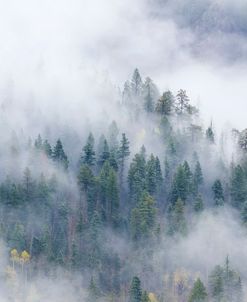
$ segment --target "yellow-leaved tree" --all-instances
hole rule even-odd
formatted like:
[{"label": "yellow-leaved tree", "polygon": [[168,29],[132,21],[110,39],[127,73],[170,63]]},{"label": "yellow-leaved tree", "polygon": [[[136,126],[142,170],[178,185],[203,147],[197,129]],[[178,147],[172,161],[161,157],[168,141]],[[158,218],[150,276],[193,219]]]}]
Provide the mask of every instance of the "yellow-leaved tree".
[{"label": "yellow-leaved tree", "polygon": [[10,258],[12,262],[13,269],[15,269],[15,263],[19,263],[20,259],[20,257],[18,251],[16,249],[12,249],[10,252]]},{"label": "yellow-leaved tree", "polygon": [[149,297],[150,302],[158,302],[158,301],[154,293],[149,293],[148,297]]}]

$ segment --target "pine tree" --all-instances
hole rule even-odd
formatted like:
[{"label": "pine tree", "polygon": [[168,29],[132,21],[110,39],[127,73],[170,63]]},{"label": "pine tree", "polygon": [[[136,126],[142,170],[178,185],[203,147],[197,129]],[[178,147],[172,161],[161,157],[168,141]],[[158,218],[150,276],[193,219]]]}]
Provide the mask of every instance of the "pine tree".
[{"label": "pine tree", "polygon": [[193,175],[194,187],[195,193],[199,192],[198,191],[198,189],[203,183],[203,176],[201,166],[199,161],[197,161],[195,166],[195,170]]},{"label": "pine tree", "polygon": [[222,300],[224,293],[223,274],[223,270],[221,266],[217,265],[212,272],[209,277],[209,286],[211,295],[214,301],[219,302],[217,301],[222,301]]},{"label": "pine tree", "polygon": [[204,285],[200,279],[198,278],[195,282],[192,290],[191,291],[188,302],[203,302],[207,300],[207,294],[206,289]]},{"label": "pine tree", "polygon": [[49,140],[45,140],[43,144],[43,148],[42,146],[44,152],[47,156],[49,158],[53,157],[52,156],[52,149],[50,143],[47,141]]},{"label": "pine tree", "polygon": [[196,213],[200,213],[204,210],[204,206],[202,197],[199,193],[195,199],[195,201],[193,207],[193,208]]},{"label": "pine tree", "polygon": [[88,297],[87,301],[90,302],[94,302],[98,300],[100,296],[99,290],[98,287],[97,287],[93,277],[92,277],[90,281],[89,287],[88,290]]},{"label": "pine tree", "polygon": [[151,95],[151,90],[150,83],[151,79],[147,78],[145,83],[144,86],[144,110],[149,113],[154,111],[154,103],[153,99]]},{"label": "pine tree", "polygon": [[110,159],[110,152],[107,140],[105,139],[104,138],[103,147],[101,153],[99,155],[98,164],[100,168],[104,165],[104,163]]},{"label": "pine tree", "polygon": [[35,148],[38,150],[42,150],[43,145],[43,141],[40,134],[39,134],[37,138],[34,143]]},{"label": "pine tree", "polygon": [[189,104],[189,99],[187,95],[185,90],[180,89],[177,94],[176,99],[176,108],[175,106],[176,111],[178,114],[182,114],[188,112]]},{"label": "pine tree", "polygon": [[231,184],[230,188],[231,194],[232,203],[235,207],[240,208],[241,208],[245,201],[247,201],[247,180],[243,169],[239,164],[238,166],[233,168],[231,180]]},{"label": "pine tree", "polygon": [[66,170],[68,169],[68,165],[69,163],[67,156],[64,151],[62,143],[60,139],[58,139],[55,146],[53,150],[53,152],[52,156],[54,161],[60,165]]},{"label": "pine tree", "polygon": [[206,137],[209,142],[213,144],[214,144],[215,140],[215,137],[213,129],[212,122],[211,125],[207,128],[206,133]]},{"label": "pine tree", "polygon": [[108,132],[108,138],[110,150],[114,150],[117,151],[118,147],[118,139],[119,131],[116,121],[112,121],[112,122],[109,127]]},{"label": "pine tree", "polygon": [[179,197],[177,201],[174,205],[170,205],[170,208],[168,214],[168,234],[171,235],[178,234],[185,235],[187,232],[187,227],[184,210],[184,204],[183,202]]},{"label": "pine tree", "polygon": [[214,196],[214,201],[216,206],[220,206],[224,204],[224,196],[222,184],[220,180],[218,178],[214,183],[212,187],[213,192]]},{"label": "pine tree", "polygon": [[109,215],[108,213],[110,223],[111,223],[113,227],[117,227],[119,224],[119,218],[120,220],[119,213],[119,196],[117,180],[116,174],[113,169],[111,169],[109,174],[107,188],[107,197],[108,209]]},{"label": "pine tree", "polygon": [[153,156],[155,155],[151,154],[150,158],[147,162],[146,167],[146,188],[148,192],[152,195],[153,195],[159,192],[162,182],[163,181],[159,158]]},{"label": "pine tree", "polygon": [[152,153],[150,157],[151,158],[147,161],[146,168],[146,187],[149,194],[153,195],[156,191],[156,184],[157,186],[156,179],[156,165],[155,158]]},{"label": "pine tree", "polygon": [[247,200],[243,205],[241,211],[241,218],[242,222],[246,227],[247,225]]},{"label": "pine tree", "polygon": [[170,196],[170,201],[171,201],[173,205],[179,198],[184,202],[186,201],[189,191],[189,180],[187,177],[188,173],[189,175],[189,170],[185,171],[185,166],[183,165],[179,165],[173,179],[171,191]]},{"label": "pine tree", "polygon": [[138,240],[142,238],[146,238],[150,236],[153,232],[156,224],[156,213],[155,202],[153,198],[146,192],[144,192],[137,206],[133,209],[131,213],[131,217],[130,221],[132,237],[134,240]]},{"label": "pine tree", "polygon": [[136,97],[141,96],[142,92],[143,85],[141,77],[138,69],[136,68],[134,71],[131,82],[131,91],[133,96]]},{"label": "pine tree", "polygon": [[85,164],[81,166],[78,176],[77,181],[78,179],[78,183],[80,190],[81,191],[88,192],[88,190],[94,183],[94,176],[92,171],[89,167],[89,166]]},{"label": "pine tree", "polygon": [[174,97],[170,91],[167,91],[163,93],[163,94],[159,99],[156,105],[155,111],[159,114],[168,116],[172,114],[174,109]]},{"label": "pine tree", "polygon": [[142,296],[142,292],[140,279],[139,278],[135,276],[132,280],[129,292],[129,298],[130,296],[129,302],[141,302]]},{"label": "pine tree", "polygon": [[25,201],[30,202],[34,196],[35,188],[34,189],[35,184],[32,178],[30,169],[28,167],[24,170],[23,177],[23,187],[24,197]]},{"label": "pine tree", "polygon": [[142,297],[141,302],[151,302],[149,298],[148,294],[145,290],[142,295]]},{"label": "pine tree", "polygon": [[120,144],[120,146],[118,152],[118,156],[120,172],[120,182],[122,183],[124,171],[125,166],[125,162],[129,155],[130,155],[129,146],[129,142],[125,134],[126,133],[122,133],[122,138]]},{"label": "pine tree", "polygon": [[92,134],[93,133],[90,133],[87,140],[86,144],[83,148],[83,152],[81,156],[80,162],[81,164],[85,164],[91,167],[95,165],[95,157],[94,142],[94,138]]},{"label": "pine tree", "polygon": [[130,166],[128,173],[129,192],[131,200],[133,203],[137,203],[143,193],[143,192],[146,188],[146,163],[144,157],[140,154],[136,154],[131,163]]}]

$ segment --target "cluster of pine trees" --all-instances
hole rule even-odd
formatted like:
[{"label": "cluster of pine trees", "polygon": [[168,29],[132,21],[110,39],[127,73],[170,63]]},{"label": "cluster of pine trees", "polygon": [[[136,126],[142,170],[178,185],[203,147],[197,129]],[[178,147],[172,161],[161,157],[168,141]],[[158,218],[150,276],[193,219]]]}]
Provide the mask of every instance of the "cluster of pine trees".
[{"label": "cluster of pine trees", "polygon": [[[157,87],[149,77],[143,83],[137,68],[131,80],[125,83],[120,110],[127,110],[131,118],[137,120],[144,116],[153,128],[153,134],[161,141],[162,149],[158,154],[148,153],[148,146],[140,146],[138,153],[132,154],[133,135],[128,131],[121,133],[115,121],[110,124],[108,132],[100,136],[89,133],[78,157],[72,159],[70,150],[65,150],[62,140],[58,139],[53,147],[39,135],[34,142],[29,144],[28,151],[37,162],[51,165],[53,173],[41,174],[33,173],[30,167],[24,170],[22,179],[9,175],[0,185],[0,233],[10,250],[22,251],[26,250],[30,256],[29,278],[34,277],[38,270],[43,270],[47,275],[52,274],[54,268],[58,265],[71,272],[79,272],[88,278],[88,302],[95,301],[103,298],[109,301],[149,302],[158,301],[187,301],[191,302],[206,301],[242,301],[242,289],[240,275],[230,268],[228,257],[224,267],[216,266],[209,276],[183,273],[169,270],[163,273],[168,275],[166,284],[154,286],[154,281],[147,284],[146,280],[156,275],[148,265],[163,237],[178,240],[187,236],[194,226],[194,219],[199,219],[205,209],[214,209],[219,212],[225,205],[235,208],[239,214],[239,220],[243,225],[247,225],[247,177],[246,136],[244,132],[234,132],[238,157],[229,163],[222,154],[218,154],[216,135],[212,124],[205,130],[201,124],[198,109],[190,104],[186,91],[180,90],[175,97],[170,90],[160,95]],[[124,240],[126,248],[125,253],[121,253],[116,246],[117,238]],[[131,266],[137,262],[142,269],[135,272]],[[143,290],[142,279],[145,285]]]}]

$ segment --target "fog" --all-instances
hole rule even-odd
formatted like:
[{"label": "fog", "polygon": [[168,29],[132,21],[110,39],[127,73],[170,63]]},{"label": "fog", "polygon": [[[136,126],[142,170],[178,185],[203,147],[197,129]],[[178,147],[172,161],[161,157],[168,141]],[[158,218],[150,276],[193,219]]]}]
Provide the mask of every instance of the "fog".
[{"label": "fog", "polygon": [[[221,126],[228,122],[241,129],[245,128],[244,114],[246,107],[246,47],[245,36],[246,32],[244,6],[244,2],[216,1],[144,1],[110,1],[88,0],[56,1],[13,1],[1,1],[0,6],[0,50],[0,60],[1,64],[0,79],[1,97],[4,108],[14,101],[14,112],[8,113],[13,116],[12,127],[17,123],[26,126],[27,110],[33,116],[42,117],[49,121],[53,119],[62,119],[69,123],[73,122],[82,123],[87,118],[95,119],[104,112],[114,115],[107,106],[108,102],[116,101],[117,87],[123,88],[123,83],[137,66],[144,76],[150,76],[159,86],[161,91],[168,88],[175,92],[180,88],[186,89],[194,103],[200,103],[207,124],[212,118]],[[36,117],[33,126],[38,128]],[[224,15],[224,24],[221,23]]]},{"label": "fog", "polygon": [[[200,109],[203,132],[213,120],[217,143],[222,138],[223,152],[220,146],[211,146],[191,144],[191,149],[181,157],[190,161],[194,150],[201,151],[200,159],[207,184],[205,191],[210,190],[216,177],[228,182],[228,176],[224,169],[219,167],[220,157],[224,159],[228,169],[232,160],[238,159],[230,132],[231,128],[246,129],[247,93],[247,41],[247,7],[243,0],[234,1],[226,0],[175,1],[169,0],[106,0],[21,0],[0,1],[0,131],[1,141],[0,164],[0,180],[4,181],[8,174],[16,181],[20,180],[25,167],[30,166],[34,179],[44,172],[50,177],[56,172],[61,196],[73,191],[72,198],[75,205],[79,198],[76,176],[70,172],[66,175],[40,156],[31,152],[27,147],[29,139],[33,141],[39,133],[53,145],[59,136],[63,141],[73,172],[77,169],[78,159],[89,132],[93,132],[97,141],[102,133],[106,133],[111,122],[116,119],[120,132],[125,132],[131,143],[131,159],[144,143],[147,148],[147,154],[153,153],[161,158],[162,166],[167,152],[158,135],[154,135],[155,120],[150,119],[147,124],[146,115],[137,120],[130,120],[127,112],[120,110],[124,82],[131,77],[135,67],[139,69],[143,80],[149,75],[157,85],[160,92],[171,90],[175,95],[180,88],[186,90],[192,104]],[[200,270],[202,280],[207,280],[209,272],[229,255],[232,266],[241,273],[245,286],[247,271],[244,266],[247,250],[246,230],[240,222],[239,213],[226,205],[221,211],[209,209],[188,224],[192,230],[185,238],[175,238],[162,237],[146,268],[143,263],[149,256],[144,248],[140,262],[134,246],[108,229],[104,230],[106,251],[116,252],[124,264],[122,268],[125,282],[131,275],[142,274],[142,281],[148,291],[160,290],[166,273],[173,274],[175,270],[183,268],[190,271],[192,280]],[[31,302],[50,300],[56,302],[87,301],[88,287],[91,273],[72,273],[58,267],[48,276],[36,276],[25,288],[20,290],[23,280],[15,279],[13,293],[10,285],[0,282],[0,302],[6,302],[11,294],[18,296],[21,291],[26,300]],[[9,264],[9,246],[1,242],[0,249],[0,260],[1,280],[5,280],[6,268]],[[39,229],[45,223],[36,212],[30,219]],[[18,145],[19,155],[9,155],[9,146]],[[227,129],[226,137],[221,137],[221,129]],[[205,204],[212,204],[211,194]],[[150,281],[150,272],[155,275]]]}]

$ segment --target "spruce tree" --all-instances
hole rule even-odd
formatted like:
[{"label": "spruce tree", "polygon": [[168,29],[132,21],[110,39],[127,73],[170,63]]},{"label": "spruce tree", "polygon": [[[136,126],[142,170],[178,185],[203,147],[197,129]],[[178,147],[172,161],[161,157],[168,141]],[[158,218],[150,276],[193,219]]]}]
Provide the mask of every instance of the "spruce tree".
[{"label": "spruce tree", "polygon": [[242,209],[241,208],[245,201],[247,201],[247,181],[246,176],[243,169],[239,164],[238,166],[233,168],[231,179],[230,192],[231,194],[232,204],[236,207],[240,209]]},{"label": "spruce tree", "polygon": [[159,114],[168,116],[172,114],[174,109],[174,97],[170,91],[167,91],[163,93],[163,94],[159,99],[156,105],[155,111]]},{"label": "spruce tree", "polygon": [[49,144],[48,140],[45,140],[43,144],[43,150],[49,159],[50,158],[52,157],[52,149],[50,143]]},{"label": "spruce tree", "polygon": [[150,237],[153,233],[156,223],[156,213],[155,202],[153,198],[146,192],[143,192],[143,194],[137,206],[133,210],[132,209],[130,222],[132,238],[135,240],[137,240]]},{"label": "spruce tree", "polygon": [[83,152],[81,156],[80,162],[81,164],[85,164],[91,167],[95,165],[95,157],[94,142],[94,138],[92,134],[93,133],[90,133],[87,139],[86,145],[83,148]]},{"label": "spruce tree", "polygon": [[220,206],[224,204],[224,194],[222,184],[220,180],[218,178],[214,183],[212,187],[214,201],[216,206]]},{"label": "spruce tree", "polygon": [[201,194],[198,194],[195,199],[194,203],[193,208],[196,213],[200,213],[204,210],[204,206],[203,201]]},{"label": "spruce tree", "polygon": [[185,214],[184,203],[181,198],[178,198],[178,199],[174,205],[170,204],[170,207],[168,211],[168,234],[171,235],[179,234],[182,235],[186,235],[187,231],[187,225],[185,217]]},{"label": "spruce tree", "polygon": [[203,176],[201,166],[199,161],[197,161],[195,167],[194,173],[193,175],[194,189],[195,193],[197,193],[199,188],[203,183]]},{"label": "spruce tree", "polygon": [[145,290],[142,295],[142,297],[141,302],[151,302],[151,300],[150,300],[147,292]]},{"label": "spruce tree", "polygon": [[55,146],[53,150],[53,152],[52,156],[54,161],[60,165],[66,170],[68,169],[68,165],[69,163],[67,156],[64,151],[62,143],[60,139],[58,139]]},{"label": "spruce tree", "polygon": [[125,162],[128,157],[130,154],[129,146],[129,142],[125,134],[126,133],[122,133],[122,138],[120,144],[120,146],[118,152],[119,167],[120,177],[120,181],[122,184],[124,171],[125,166]]},{"label": "spruce tree", "polygon": [[200,279],[198,278],[195,282],[190,294],[188,302],[203,302],[207,300],[207,294],[206,289],[204,285]]},{"label": "spruce tree", "polygon": [[134,97],[138,97],[141,96],[142,92],[143,85],[141,77],[138,69],[136,68],[134,71],[131,82],[131,90],[132,94]]},{"label": "spruce tree", "polygon": [[137,203],[143,193],[143,192],[146,188],[146,163],[144,157],[140,154],[136,154],[131,163],[130,166],[128,173],[129,192],[131,200],[133,203]]},{"label": "spruce tree", "polygon": [[96,285],[94,278],[92,277],[90,281],[89,287],[88,290],[88,297],[87,301],[90,302],[94,302],[98,300],[100,296],[99,290],[97,286]]},{"label": "spruce tree", "polygon": [[107,140],[105,138],[103,142],[103,147],[101,153],[99,155],[98,164],[100,168],[104,165],[104,163],[110,159],[110,152]]},{"label": "spruce tree", "polygon": [[132,280],[129,292],[129,302],[141,302],[142,296],[142,292],[140,279],[139,278],[135,276]]},{"label": "spruce tree", "polygon": [[182,114],[186,112],[188,112],[189,104],[189,99],[187,95],[185,90],[180,89],[177,94],[176,98],[176,102],[175,107],[176,105],[176,111],[178,114]]}]

